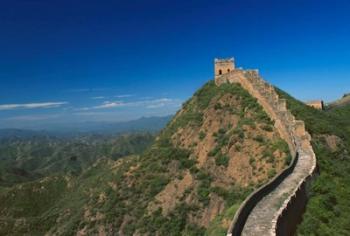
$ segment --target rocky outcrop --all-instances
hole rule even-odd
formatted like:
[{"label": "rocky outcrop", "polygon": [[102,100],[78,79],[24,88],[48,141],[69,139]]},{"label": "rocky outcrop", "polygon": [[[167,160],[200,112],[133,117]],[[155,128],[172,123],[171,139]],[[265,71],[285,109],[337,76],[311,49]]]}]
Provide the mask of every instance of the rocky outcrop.
[{"label": "rocky outcrop", "polygon": [[[277,176],[269,182],[252,193],[243,203],[240,207],[235,216],[228,231],[227,235],[289,235],[293,234],[307,201],[305,188],[311,179],[316,169],[316,158],[310,142],[312,138],[305,129],[304,122],[296,119],[288,109],[285,99],[280,99],[273,86],[268,83],[261,78],[256,70],[236,70],[215,78],[216,85],[224,83],[238,83],[252,95],[256,98],[259,103],[274,122],[277,129],[281,136],[288,144],[291,154],[294,158],[291,164]],[[294,220],[290,219],[292,214]]]}]

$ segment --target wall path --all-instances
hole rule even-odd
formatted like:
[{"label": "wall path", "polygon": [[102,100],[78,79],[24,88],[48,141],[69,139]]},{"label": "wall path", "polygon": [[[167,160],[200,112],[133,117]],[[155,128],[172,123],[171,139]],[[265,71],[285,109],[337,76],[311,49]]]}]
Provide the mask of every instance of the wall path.
[{"label": "wall path", "polygon": [[[294,218],[300,218],[307,201],[305,198],[305,187],[312,177],[316,170],[316,158],[310,142],[312,138],[305,129],[304,122],[296,119],[287,108],[286,100],[280,99],[273,86],[269,84],[261,78],[256,70],[235,70],[216,78],[215,82],[218,86],[223,83],[238,83],[250,93],[259,103],[274,122],[277,129],[280,135],[288,144],[291,154],[294,158],[291,164],[277,176],[269,182],[252,193],[242,204],[236,213],[227,234],[228,236],[235,235],[257,235],[261,236],[270,235],[292,235],[296,229],[297,220],[288,222],[286,218],[291,219],[291,213],[296,214]],[[300,209],[292,209],[292,206],[299,206]]]}]

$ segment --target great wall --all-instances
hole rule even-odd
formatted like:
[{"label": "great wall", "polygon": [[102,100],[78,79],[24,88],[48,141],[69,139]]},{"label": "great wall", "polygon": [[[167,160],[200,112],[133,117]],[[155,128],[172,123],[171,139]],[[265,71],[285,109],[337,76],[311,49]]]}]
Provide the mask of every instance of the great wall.
[{"label": "great wall", "polygon": [[315,154],[311,145],[311,136],[305,129],[304,122],[296,119],[287,108],[286,100],[280,99],[273,86],[268,83],[261,78],[257,70],[248,70],[236,69],[234,63],[233,59],[225,60],[221,60],[215,59],[215,83],[219,85],[223,83],[238,83],[252,95],[275,123],[275,126],[281,136],[288,144],[291,154],[293,158],[289,166],[267,183],[256,190],[242,203],[235,215],[227,232],[227,236],[249,235],[294,235],[296,226],[300,221],[307,201],[307,188],[317,169],[316,158]]}]

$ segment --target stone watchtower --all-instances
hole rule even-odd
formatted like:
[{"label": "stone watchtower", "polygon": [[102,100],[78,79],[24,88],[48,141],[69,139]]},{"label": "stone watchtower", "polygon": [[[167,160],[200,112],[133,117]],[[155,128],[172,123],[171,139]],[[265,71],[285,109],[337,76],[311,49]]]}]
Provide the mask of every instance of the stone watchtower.
[{"label": "stone watchtower", "polygon": [[235,70],[234,58],[230,58],[228,59],[215,59],[214,62],[215,66],[214,70],[215,72],[215,79],[220,76],[224,74],[229,73],[231,71]]}]

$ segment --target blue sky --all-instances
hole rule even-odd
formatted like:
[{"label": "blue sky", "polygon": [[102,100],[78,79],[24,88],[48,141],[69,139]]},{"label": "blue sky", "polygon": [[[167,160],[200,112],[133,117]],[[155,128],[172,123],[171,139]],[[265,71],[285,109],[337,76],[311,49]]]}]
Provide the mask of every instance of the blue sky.
[{"label": "blue sky", "polygon": [[345,0],[300,0],[286,1],[272,0],[210,1],[202,0],[170,1],[151,0],[119,1],[77,1],[12,0],[2,2],[0,12],[0,127],[29,127],[33,124],[50,124],[64,122],[103,121],[117,121],[134,119],[143,116],[158,116],[171,114],[202,85],[213,76],[213,58],[218,57],[235,57],[238,66],[246,68],[258,68],[264,78],[301,100],[320,99],[331,101],[350,91],[350,2]]}]

